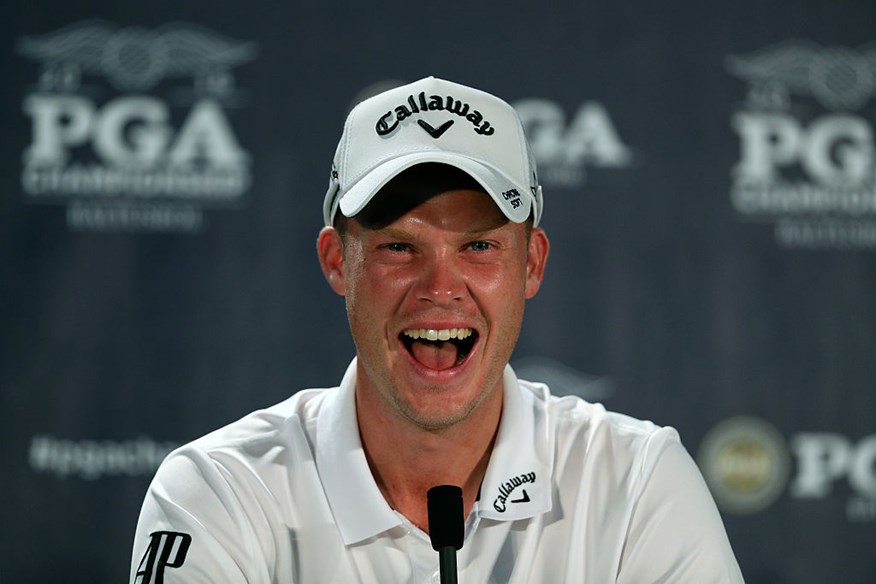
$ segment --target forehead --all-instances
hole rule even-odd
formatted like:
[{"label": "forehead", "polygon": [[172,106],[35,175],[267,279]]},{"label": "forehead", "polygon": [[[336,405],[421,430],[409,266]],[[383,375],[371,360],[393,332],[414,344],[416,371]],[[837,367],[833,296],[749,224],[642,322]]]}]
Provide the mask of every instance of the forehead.
[{"label": "forehead", "polygon": [[354,219],[367,229],[380,229],[387,226],[440,195],[453,191],[474,191],[483,195],[470,200],[484,199],[488,206],[481,202],[477,205],[482,211],[492,206],[500,216],[501,212],[479,183],[469,175],[455,167],[434,163],[428,163],[415,166],[402,172],[383,187],[360,213]]}]

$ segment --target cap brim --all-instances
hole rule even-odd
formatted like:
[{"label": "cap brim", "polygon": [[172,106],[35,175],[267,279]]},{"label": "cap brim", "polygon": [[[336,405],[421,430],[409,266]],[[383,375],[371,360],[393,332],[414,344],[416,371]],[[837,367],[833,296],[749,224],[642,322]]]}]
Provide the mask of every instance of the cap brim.
[{"label": "cap brim", "polygon": [[393,178],[403,171],[418,164],[431,162],[448,164],[462,170],[474,178],[491,197],[506,217],[512,222],[522,223],[528,219],[532,210],[533,196],[528,187],[515,183],[493,168],[475,160],[456,154],[449,154],[442,152],[419,152],[398,157],[384,163],[368,173],[342,195],[339,202],[339,209],[346,217],[352,217],[361,211],[380,190]]}]

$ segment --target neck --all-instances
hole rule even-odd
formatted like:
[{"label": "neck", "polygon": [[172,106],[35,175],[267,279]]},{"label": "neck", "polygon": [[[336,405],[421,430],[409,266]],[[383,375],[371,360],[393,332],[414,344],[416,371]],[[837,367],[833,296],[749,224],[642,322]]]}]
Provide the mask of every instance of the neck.
[{"label": "neck", "polygon": [[374,478],[384,497],[393,509],[401,513],[424,532],[428,532],[427,490],[433,486],[447,484],[462,487],[464,514],[468,516],[476,500],[489,460],[498,427],[502,407],[500,390],[492,403],[482,403],[477,415],[440,430],[419,428],[406,420],[388,419],[385,410],[376,415],[373,411],[363,412],[362,403],[357,393],[357,414],[360,420],[359,427],[364,450]]}]

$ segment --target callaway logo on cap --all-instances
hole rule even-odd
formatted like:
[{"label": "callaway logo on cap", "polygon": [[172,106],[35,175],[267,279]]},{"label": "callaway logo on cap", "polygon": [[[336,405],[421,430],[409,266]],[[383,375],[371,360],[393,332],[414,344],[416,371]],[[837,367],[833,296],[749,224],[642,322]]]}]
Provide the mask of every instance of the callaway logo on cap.
[{"label": "callaway logo on cap", "polygon": [[356,215],[387,182],[404,170],[420,163],[444,163],[461,169],[477,180],[511,222],[522,223],[532,214],[536,226],[542,213],[542,192],[537,180],[535,162],[526,140],[520,120],[513,108],[503,100],[482,91],[433,77],[427,77],[411,84],[392,89],[359,103],[348,116],[336,151],[329,185],[324,204],[325,225],[331,225],[338,210],[348,217]]}]

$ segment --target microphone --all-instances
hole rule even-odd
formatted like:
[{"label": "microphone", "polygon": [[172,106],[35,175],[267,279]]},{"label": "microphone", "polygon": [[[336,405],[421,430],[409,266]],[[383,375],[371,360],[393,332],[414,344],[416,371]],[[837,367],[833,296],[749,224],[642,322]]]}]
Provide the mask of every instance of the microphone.
[{"label": "microphone", "polygon": [[441,584],[457,584],[457,570],[456,551],[463,546],[464,532],[462,489],[458,486],[448,485],[440,485],[430,488],[427,493],[429,534],[432,546],[439,554],[439,568]]}]

